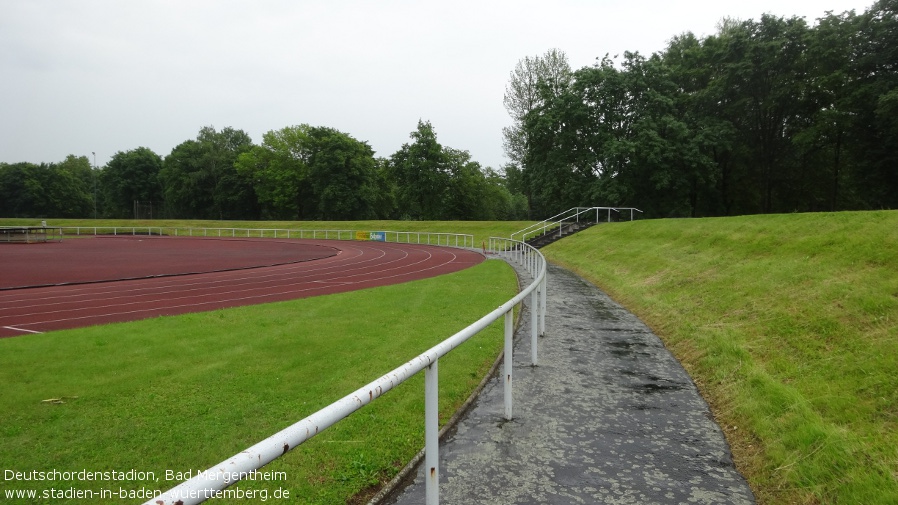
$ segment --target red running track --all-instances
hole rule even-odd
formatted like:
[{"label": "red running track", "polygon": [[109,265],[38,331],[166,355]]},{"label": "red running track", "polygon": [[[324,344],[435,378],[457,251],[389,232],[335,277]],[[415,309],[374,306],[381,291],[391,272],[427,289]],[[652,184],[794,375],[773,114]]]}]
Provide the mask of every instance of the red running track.
[{"label": "red running track", "polygon": [[485,257],[476,251],[425,245],[324,240],[220,239],[150,237],[72,239],[53,244],[11,244],[0,247],[0,338],[48,331],[287,300],[407,282],[461,270],[482,262]]}]

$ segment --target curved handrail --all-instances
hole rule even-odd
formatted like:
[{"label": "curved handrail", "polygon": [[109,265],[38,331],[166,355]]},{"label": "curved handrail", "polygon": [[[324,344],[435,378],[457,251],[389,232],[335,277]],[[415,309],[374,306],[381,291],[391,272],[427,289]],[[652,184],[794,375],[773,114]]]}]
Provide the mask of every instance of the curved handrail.
[{"label": "curved handrail", "polygon": [[533,277],[533,281],[513,298],[472,324],[390,372],[275,434],[147,501],[144,505],[196,504],[221,495],[222,490],[244,478],[328,428],[422,370],[425,370],[425,463],[429,469],[426,490],[426,504],[438,503],[439,470],[438,465],[438,413],[437,402],[438,380],[438,359],[503,316],[505,320],[504,374],[505,378],[505,417],[510,420],[512,416],[512,358],[513,308],[531,295],[531,341],[533,364],[537,364],[537,336],[545,327],[545,314],[546,260],[538,250],[522,242],[504,238],[490,237],[490,254],[506,257],[509,261],[518,261]]}]

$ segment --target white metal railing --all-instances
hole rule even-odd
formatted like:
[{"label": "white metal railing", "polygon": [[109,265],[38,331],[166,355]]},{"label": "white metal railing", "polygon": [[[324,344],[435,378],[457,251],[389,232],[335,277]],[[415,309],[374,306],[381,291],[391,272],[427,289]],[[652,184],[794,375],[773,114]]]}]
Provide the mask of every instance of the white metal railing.
[{"label": "white metal railing", "polygon": [[[77,235],[163,235],[183,237],[256,238],[277,238],[343,240],[355,240],[359,230],[299,229],[253,228],[210,228],[188,227],[132,226],[88,227],[78,226],[76,227],[55,227],[66,233]],[[384,237],[383,241],[400,243],[438,245],[463,248],[474,248],[474,235],[466,234],[424,232],[384,231],[374,231]]]},{"label": "white metal railing", "polygon": [[27,243],[36,242],[46,242],[61,239],[62,232],[60,227],[47,227],[45,224],[41,226],[0,226],[0,242],[23,242]]},{"label": "white metal railing", "polygon": [[582,216],[585,218],[591,216],[594,210],[595,214],[594,222],[599,222],[600,218],[600,211],[607,211],[607,222],[611,222],[612,211],[618,214],[622,211],[629,211],[631,222],[634,218],[634,212],[643,213],[639,209],[627,207],[574,207],[511,234],[510,236],[513,240],[517,235],[519,240],[524,241],[537,235],[544,235],[556,231],[561,234],[565,224],[579,222]]},{"label": "white metal railing", "polygon": [[[514,307],[530,295],[531,331],[531,357],[534,365],[538,364],[538,336],[545,332],[546,282],[547,262],[539,251],[525,243],[505,238],[489,238],[489,252],[520,264],[531,274],[533,281],[517,295],[498,308],[442,342],[379,378],[281,431],[144,503],[145,505],[196,504],[217,496],[219,492],[303,443],[385,393],[423,369],[425,377],[425,429],[426,505],[439,504],[439,484],[438,363],[440,358],[499,319],[504,318],[504,416],[511,421],[513,414],[512,400]],[[402,237],[409,241],[414,234],[417,244],[422,234],[415,232],[396,232],[396,242]],[[425,234],[438,240],[470,236],[451,234]]]}]

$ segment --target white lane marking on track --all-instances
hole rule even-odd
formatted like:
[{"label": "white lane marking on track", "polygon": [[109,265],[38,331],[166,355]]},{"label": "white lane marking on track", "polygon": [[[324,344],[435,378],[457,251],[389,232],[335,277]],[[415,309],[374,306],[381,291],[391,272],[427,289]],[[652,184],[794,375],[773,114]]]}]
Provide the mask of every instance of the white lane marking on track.
[{"label": "white lane marking on track", "polygon": [[4,326],[1,328],[5,329],[22,332],[34,334],[40,334],[43,332],[32,330],[30,330],[13,326]]},{"label": "white lane marking on track", "polygon": [[[161,296],[171,292],[185,293],[189,292],[215,289],[216,293],[221,292],[214,286],[221,285],[225,287],[235,288],[245,284],[258,288],[261,282],[277,282],[296,274],[309,276],[324,275],[333,270],[344,272],[363,269],[365,262],[354,262],[347,265],[334,265],[313,270],[292,265],[278,265],[253,269],[251,273],[247,271],[233,272],[209,272],[197,281],[182,282],[188,277],[180,277],[182,283],[170,278],[158,278],[136,279],[124,281],[135,285],[135,287],[121,290],[122,283],[106,283],[83,286],[57,286],[67,291],[49,296],[28,299],[26,304],[7,303],[5,307],[0,308],[0,315],[4,310],[15,311],[35,307],[45,308],[66,303],[73,299],[88,298],[92,301],[99,301],[106,297],[117,299],[125,295],[134,296],[149,296],[155,293]],[[366,262],[374,261],[383,257],[382,254]],[[268,274],[257,275],[260,271],[273,272]]]},{"label": "white lane marking on track", "polygon": [[[334,279],[350,278],[370,275],[370,265],[365,265],[381,259],[387,255],[387,251],[379,248],[368,248],[380,254],[367,260],[346,265],[333,265],[312,270],[299,265],[279,265],[246,271],[234,272],[213,272],[194,282],[178,282],[170,278],[158,279],[141,279],[125,281],[136,285],[136,287],[122,290],[113,283],[104,283],[93,288],[87,287],[79,287],[71,290],[67,293],[31,299],[24,303],[0,308],[0,315],[6,310],[21,315],[21,309],[39,308],[41,313],[51,313],[50,308],[68,303],[72,299],[87,297],[94,302],[101,302],[106,299],[120,299],[126,294],[132,297],[166,296],[171,293],[182,294],[213,291],[217,295],[238,293],[244,290],[240,287],[248,284],[250,291],[262,289],[261,283],[267,283],[265,290],[301,284],[293,281],[295,274],[302,275],[301,282],[312,282],[307,278],[334,273],[348,274],[354,272],[361,272],[354,275],[344,275],[337,277],[327,277],[324,281],[351,283],[351,281],[338,281]],[[407,251],[399,251],[403,254],[397,258],[374,266],[382,267],[404,261],[410,256]],[[409,264],[402,263],[391,268],[381,268],[378,272],[390,271],[416,265],[424,260]],[[357,250],[353,258],[363,256],[363,252]],[[153,302],[157,300],[151,299],[141,303]],[[99,307],[110,307],[114,305],[99,305]],[[258,275],[262,271],[271,273]],[[215,286],[221,285],[224,290]],[[373,277],[378,279],[387,277]]]},{"label": "white lane marking on track", "polygon": [[[309,287],[307,280],[305,284],[298,282],[289,282],[279,285],[278,288],[293,287],[293,289],[283,290],[257,295],[240,296],[228,298],[218,298],[213,301],[172,304],[144,309],[118,311],[100,314],[62,318],[29,323],[31,325],[56,323],[70,321],[108,317],[128,314],[151,313],[163,313],[168,310],[243,302],[254,299],[258,303],[264,299],[287,294],[292,295],[324,289],[324,286]],[[363,280],[337,282],[338,284],[349,285],[407,276],[434,269],[453,262],[458,256],[452,251],[444,251],[452,258],[441,263],[424,268],[387,275],[372,277],[370,272],[338,277],[343,279],[359,277]],[[39,313],[27,315],[45,315],[68,312],[77,312],[85,310],[108,309],[151,302],[168,301],[166,302],[195,298],[195,296],[181,296],[179,297],[170,297],[134,302],[51,311],[44,310]],[[425,253],[425,259],[388,268],[378,272],[383,273],[421,264],[434,256],[431,248],[411,247],[413,251]],[[216,291],[217,295],[237,295],[263,290],[269,291],[274,287],[270,285],[261,286],[257,283],[250,289],[237,289],[229,291]],[[408,250],[402,250],[403,256],[399,259],[389,261],[383,265],[395,263],[411,256]],[[370,249],[381,252],[379,258],[386,256],[386,249],[371,247]],[[262,277],[266,278],[275,277],[284,278],[283,271]],[[282,265],[278,267],[268,267],[289,269],[292,265]],[[231,281],[233,287],[234,278],[222,281],[215,281],[218,283]],[[198,291],[200,288],[192,288],[185,291]],[[116,298],[121,298],[121,292],[117,292]],[[176,292],[184,294],[184,289]],[[250,277],[241,277],[241,279],[250,279]],[[203,286],[203,283],[191,283]],[[294,289],[300,285],[302,289]],[[161,295],[166,293],[155,293]]]},{"label": "white lane marking on track", "polygon": [[[208,276],[219,274],[226,275],[230,274],[241,275],[254,270],[277,266],[290,267],[297,270],[306,271],[326,271],[340,267],[343,263],[356,264],[362,263],[353,260],[365,253],[360,250],[354,250],[353,256],[344,256],[338,255],[311,261],[270,265],[261,265],[257,267],[205,272],[200,272],[192,274],[185,274],[150,276],[131,279],[114,280],[92,283],[77,283],[54,286],[46,286],[35,288],[40,289],[46,287],[68,287],[72,293],[84,291],[93,291],[94,287],[113,284],[133,280],[157,280],[161,282],[171,282],[179,285],[186,284],[182,281],[199,275]],[[7,291],[0,291],[0,301],[11,298],[16,299],[18,290],[11,290]],[[374,257],[365,261],[376,261],[381,257]],[[327,266],[321,268],[322,264]]]},{"label": "white lane marking on track", "polygon": [[[58,310],[47,310],[47,305],[43,306],[41,311],[27,314],[18,314],[19,317],[36,315],[47,316],[52,314],[75,313],[87,310],[123,308],[131,306],[152,303],[169,302],[162,305],[146,309],[121,311],[122,314],[145,312],[157,312],[193,306],[201,306],[230,303],[249,300],[263,300],[267,298],[282,296],[286,294],[293,295],[323,289],[319,287],[310,287],[308,281],[282,283],[278,286],[254,284],[250,289],[234,289],[227,291],[215,291],[216,299],[211,301],[187,303],[170,303],[180,300],[189,300],[197,296],[185,294],[199,289],[182,290],[153,294],[141,295],[144,299],[138,301],[132,300],[121,303],[99,305],[95,304],[89,307],[63,308]],[[331,284],[350,285],[406,276],[433,269],[443,265],[436,265],[430,267],[407,271],[402,271],[396,274],[372,276],[371,273],[342,276],[343,279],[364,277],[360,280],[354,281],[347,280],[343,281],[330,280]],[[82,319],[87,316],[80,317],[64,317],[59,319],[39,321],[41,323],[56,322]],[[169,293],[177,293],[184,296],[158,298]],[[222,299],[222,295],[242,295],[246,296],[234,296]],[[101,316],[111,316],[116,312],[109,312]],[[392,271],[399,268],[395,267],[381,272]],[[263,294],[249,294],[263,290]],[[411,264],[416,266],[424,260]],[[145,299],[155,295],[157,298]]]},{"label": "white lane marking on track", "polygon": [[[147,309],[135,310],[124,310],[121,314],[162,311],[186,307],[228,303],[247,300],[258,300],[290,294],[296,294],[323,289],[325,285],[349,285],[407,276],[434,269],[444,265],[439,264],[430,267],[407,271],[403,269],[397,274],[373,276],[368,272],[336,277],[318,282],[322,286],[308,287],[311,281],[303,280],[296,282],[284,281],[276,285],[268,284],[264,285],[252,284],[250,288],[223,290],[215,290],[216,299],[207,302],[183,303],[172,305],[168,304]],[[61,305],[61,303],[40,305],[41,311],[16,314],[20,317],[73,313],[100,309],[107,310],[151,303],[170,302],[193,299],[197,297],[193,292],[208,288],[203,287],[184,290],[173,290],[160,293],[154,293],[136,296],[145,298],[155,296],[154,298],[140,300],[128,299],[124,302],[99,305],[95,304],[87,307],[64,308],[56,310],[48,310],[49,305]],[[403,264],[380,271],[379,273],[394,271],[423,263],[432,256],[429,252],[425,259],[409,264]],[[91,316],[81,316],[40,321],[32,324],[40,324],[83,319]],[[255,291],[264,291],[262,295],[249,295]],[[116,312],[110,312],[97,317],[116,315]],[[230,298],[221,298],[222,296],[247,294]],[[183,296],[164,296],[175,292]],[[359,278],[362,280],[337,280]],[[118,300],[121,295],[113,297]]]}]

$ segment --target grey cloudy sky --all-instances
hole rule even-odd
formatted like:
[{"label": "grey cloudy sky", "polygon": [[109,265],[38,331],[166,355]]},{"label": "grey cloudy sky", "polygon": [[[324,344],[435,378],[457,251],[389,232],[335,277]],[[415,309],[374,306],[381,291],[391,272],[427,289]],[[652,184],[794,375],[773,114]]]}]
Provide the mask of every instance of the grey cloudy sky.
[{"label": "grey cloudy sky", "polygon": [[195,138],[201,126],[242,128],[259,144],[265,132],[303,123],[336,128],[372,145],[378,156],[389,156],[407,142],[419,119],[431,121],[442,145],[469,151],[476,162],[497,168],[504,164],[501,130],[510,121],[501,101],[510,72],[522,57],[540,55],[552,47],[566,52],[573,69],[595,64],[596,58],[629,50],[648,54],[663,50],[670,37],[689,31],[699,36],[713,34],[721,18],[759,19],[762,13],[804,16],[811,23],[826,11],[867,10],[874,0],[556,0],[550,1],[263,0],[0,0],[0,162],[59,162],[69,154],[88,156],[102,166],[116,152],[146,146],[165,157],[178,143]]}]

